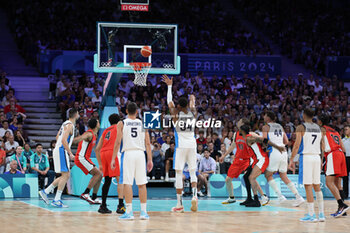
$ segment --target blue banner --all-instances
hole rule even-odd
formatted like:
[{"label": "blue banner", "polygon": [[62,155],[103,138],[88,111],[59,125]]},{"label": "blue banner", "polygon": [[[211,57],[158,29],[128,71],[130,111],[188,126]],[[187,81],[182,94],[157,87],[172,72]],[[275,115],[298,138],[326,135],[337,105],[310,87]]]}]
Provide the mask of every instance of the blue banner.
[{"label": "blue banner", "polygon": [[[220,75],[218,76],[226,75],[230,76],[233,74],[239,76],[241,76],[246,73],[251,76],[258,74],[261,76],[267,73],[271,76],[274,76],[281,73],[281,58],[278,56],[246,56],[234,55],[212,54],[180,54],[181,58],[181,72],[189,71],[192,75],[196,75],[199,71],[203,71],[205,76]],[[40,55],[40,71],[45,74],[53,73],[58,69],[63,72],[75,71],[75,72],[80,73],[84,72],[89,74],[93,74],[93,54],[96,52],[80,51],[46,51]],[[116,58],[121,59],[123,55],[118,53]]]},{"label": "blue banner", "polygon": [[338,57],[334,56],[336,57],[327,57],[326,75],[327,73],[328,77],[332,77],[332,75],[338,75],[336,76],[340,79],[350,80],[350,56],[345,57]]},{"label": "blue banner", "polygon": [[[211,176],[209,181],[211,197],[227,197],[228,195],[225,182],[226,175],[219,174],[215,174]],[[247,194],[243,177],[243,175],[241,175],[232,181],[234,189],[234,195],[241,198],[246,196]],[[265,194],[270,197],[277,197],[276,193],[272,189],[268,184],[264,176],[260,175],[257,180]],[[294,198],[295,196],[281,179],[278,175],[274,175],[274,178],[277,184],[283,195],[289,198]],[[306,197],[304,186],[298,184],[298,175],[294,175],[290,174],[288,177],[295,185],[298,191],[301,196]],[[321,174],[321,189],[323,193],[324,197],[333,197],[330,191],[326,186],[325,180],[325,176]]]},{"label": "blue banner", "polygon": [[5,198],[27,198],[38,197],[38,179],[36,174],[4,174],[0,175],[0,199]]}]

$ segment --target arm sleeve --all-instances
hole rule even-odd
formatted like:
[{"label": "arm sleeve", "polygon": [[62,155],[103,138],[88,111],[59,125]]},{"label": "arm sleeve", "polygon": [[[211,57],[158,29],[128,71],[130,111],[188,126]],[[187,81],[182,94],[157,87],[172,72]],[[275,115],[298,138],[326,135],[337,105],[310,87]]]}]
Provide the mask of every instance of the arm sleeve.
[{"label": "arm sleeve", "polygon": [[50,167],[49,160],[47,155],[44,155],[46,159],[45,162],[45,169],[49,167]]},{"label": "arm sleeve", "polygon": [[34,154],[32,154],[30,158],[31,158],[30,161],[30,165],[31,167],[35,167],[34,160]]},{"label": "arm sleeve", "polygon": [[22,158],[23,162],[23,168],[27,168],[27,159],[24,155]]},{"label": "arm sleeve", "polygon": [[168,86],[167,97],[167,103],[170,104],[168,103],[172,102],[172,85],[170,85]]}]

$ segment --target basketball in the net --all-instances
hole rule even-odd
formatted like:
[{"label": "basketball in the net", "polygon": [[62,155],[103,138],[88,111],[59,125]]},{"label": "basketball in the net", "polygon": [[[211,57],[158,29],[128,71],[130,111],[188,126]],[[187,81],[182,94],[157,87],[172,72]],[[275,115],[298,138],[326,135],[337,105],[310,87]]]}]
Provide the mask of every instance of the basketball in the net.
[{"label": "basketball in the net", "polygon": [[149,46],[145,46],[141,48],[141,52],[140,50],[142,56],[144,57],[148,57],[152,54],[152,50]]}]

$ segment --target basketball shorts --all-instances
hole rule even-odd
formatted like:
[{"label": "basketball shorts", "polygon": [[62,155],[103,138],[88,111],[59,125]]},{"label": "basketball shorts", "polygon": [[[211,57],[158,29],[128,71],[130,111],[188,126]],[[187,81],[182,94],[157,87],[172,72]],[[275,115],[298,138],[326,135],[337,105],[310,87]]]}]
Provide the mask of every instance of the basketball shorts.
[{"label": "basketball shorts", "polygon": [[285,152],[281,153],[281,152],[274,148],[273,148],[269,154],[269,164],[266,170],[270,172],[277,172],[285,173],[287,172],[288,162],[288,156],[287,152]]},{"label": "basketball shorts", "polygon": [[54,168],[56,173],[67,172],[71,171],[70,170],[70,161],[69,156],[65,149],[62,147],[58,148],[55,148],[53,151],[53,156]]},{"label": "basketball shorts", "polygon": [[306,185],[319,184],[320,184],[321,170],[321,160],[319,155],[302,155],[301,157],[300,155],[299,170],[299,176],[302,176],[302,184]]},{"label": "basketball shorts", "polygon": [[84,173],[85,175],[89,174],[89,173],[95,166],[95,165],[91,160],[90,158],[88,159],[82,156],[76,156],[74,161],[76,166],[80,168]]},{"label": "basketball shorts", "polygon": [[196,148],[176,148],[174,154],[174,160],[175,162],[173,164],[175,170],[183,170],[186,162],[188,165],[188,169],[191,170],[197,170],[197,155]]},{"label": "basketball shorts", "polygon": [[347,172],[346,161],[344,153],[341,151],[333,151],[326,156],[326,163],[325,172],[327,176],[335,175],[337,177],[342,177],[347,176]]},{"label": "basketball shorts", "polygon": [[243,172],[249,167],[250,163],[250,159],[235,158],[233,162],[229,168],[227,175],[228,177],[233,178],[238,178],[241,173]]},{"label": "basketball shorts", "polygon": [[122,167],[121,171],[122,175],[120,178],[120,180],[122,184],[133,185],[135,178],[136,185],[140,185],[147,184],[146,162],[144,151],[138,150],[129,150],[122,153],[121,164],[122,162]]},{"label": "basketball shorts", "polygon": [[119,161],[118,157],[116,157],[115,162],[115,169],[112,169],[111,167],[111,163],[113,154],[113,150],[109,150],[105,151],[101,151],[101,162],[103,174],[104,177],[115,177],[120,176],[120,170]]},{"label": "basketball shorts", "polygon": [[254,162],[252,166],[254,169],[254,166],[260,167],[259,168],[263,174],[267,168],[269,164],[269,158],[264,156],[260,156],[262,157],[258,160],[254,160]]}]

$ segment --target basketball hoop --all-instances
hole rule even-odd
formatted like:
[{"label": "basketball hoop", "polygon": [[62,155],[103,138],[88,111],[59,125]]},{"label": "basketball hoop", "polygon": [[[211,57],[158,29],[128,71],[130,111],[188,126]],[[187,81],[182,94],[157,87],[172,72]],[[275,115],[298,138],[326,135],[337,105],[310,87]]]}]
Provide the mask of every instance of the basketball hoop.
[{"label": "basketball hoop", "polygon": [[130,67],[131,65],[133,69],[135,75],[134,84],[138,86],[147,86],[146,82],[147,80],[147,76],[152,65],[151,63],[143,62],[133,62],[135,63],[130,63]]}]

